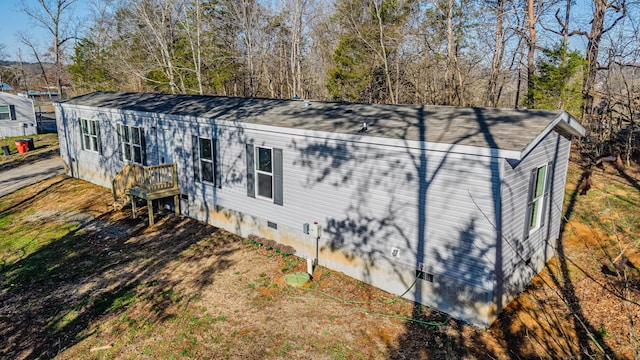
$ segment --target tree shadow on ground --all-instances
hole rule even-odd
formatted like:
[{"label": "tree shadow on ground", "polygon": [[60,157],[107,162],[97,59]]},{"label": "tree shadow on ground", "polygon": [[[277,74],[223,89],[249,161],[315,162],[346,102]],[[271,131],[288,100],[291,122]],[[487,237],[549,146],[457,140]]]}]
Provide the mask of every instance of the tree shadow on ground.
[{"label": "tree shadow on ground", "polygon": [[574,265],[565,250],[565,229],[575,210],[579,194],[584,182],[588,180],[587,172],[583,172],[575,187],[569,196],[555,247],[556,255],[545,267],[546,274],[537,276],[521,296],[513,300],[492,327],[497,336],[504,340],[511,358],[520,359],[537,359],[541,357],[586,359],[597,358],[615,359],[619,356],[605,341],[601,332],[592,325],[585,314],[573,282],[570,267]]},{"label": "tree shadow on ground", "polygon": [[[24,258],[3,267],[0,276],[0,338],[4,339],[0,354],[0,358],[23,358],[28,359],[51,358],[95,332],[95,325],[107,317],[120,314],[137,299],[143,299],[152,305],[152,316],[145,321],[160,324],[174,316],[164,310],[187,295],[177,295],[172,289],[185,280],[162,277],[158,274],[175,258],[188,263],[204,256],[216,257],[215,261],[201,271],[203,277],[210,277],[215,273],[229,267],[233,263],[228,259],[232,252],[225,244],[238,238],[213,236],[219,229],[183,217],[165,216],[155,226],[147,228],[137,220],[130,219],[122,213],[110,212],[84,222],[81,226]],[[189,297],[197,296],[203,284],[189,284],[194,291]]]},{"label": "tree shadow on ground", "polygon": [[[414,310],[413,320],[406,323],[404,334],[397,339],[400,346],[389,348],[389,358],[394,360],[407,359],[460,359],[464,358],[483,359],[495,359],[499,357],[488,345],[486,337],[483,333],[463,323],[451,319],[447,321],[445,315],[436,313],[428,314],[428,311],[419,311],[417,306]],[[416,321],[423,321],[432,323],[434,325],[427,325]],[[440,320],[445,317],[445,322],[438,324],[436,320]]]}]

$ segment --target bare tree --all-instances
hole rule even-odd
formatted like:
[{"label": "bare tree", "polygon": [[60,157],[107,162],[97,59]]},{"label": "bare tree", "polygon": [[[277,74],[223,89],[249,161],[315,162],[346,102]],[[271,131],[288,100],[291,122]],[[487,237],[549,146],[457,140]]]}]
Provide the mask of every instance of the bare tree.
[{"label": "bare tree", "polygon": [[263,35],[261,14],[264,9],[257,0],[239,0],[237,1],[227,1],[227,5],[230,11],[230,16],[228,20],[234,23],[233,26],[238,28],[248,80],[248,91],[246,95],[252,97],[257,96],[259,89],[259,84],[260,76],[259,69],[261,68],[259,64],[261,52],[259,48],[263,45],[261,42]]},{"label": "bare tree", "polygon": [[202,41],[201,37],[202,33],[202,9],[200,0],[191,0],[190,5],[184,0],[181,7],[183,10],[183,14],[181,14],[179,24],[183,29],[191,51],[191,55],[193,63],[193,72],[196,77],[199,95],[204,94],[203,88],[202,65]]},{"label": "bare tree", "polygon": [[306,76],[308,83],[306,90],[309,91],[309,96],[321,99],[328,99],[329,97],[327,86],[329,70],[333,64],[332,50],[337,46],[339,35],[335,30],[335,26],[330,20],[331,12],[328,5],[320,0],[312,11],[312,22],[306,23],[309,27],[309,36],[312,46],[309,46],[309,56],[305,58],[305,62],[306,66],[302,68]]},{"label": "bare tree", "polygon": [[[36,46],[29,35],[25,33],[17,33],[16,35],[20,41],[30,49],[31,49],[32,53],[38,64],[42,74],[45,85],[48,89],[50,83],[49,82],[45,68],[40,56],[40,54]],[[60,93],[57,94],[60,96]]]},{"label": "bare tree", "polygon": [[[588,41],[586,52],[588,67],[583,86],[583,97],[584,101],[582,114],[583,118],[587,117],[592,114],[593,109],[594,91],[598,66],[598,58],[602,36],[616,26],[626,15],[627,9],[627,5],[625,0],[593,0],[593,16],[591,22],[591,28],[589,32],[583,31],[574,31],[573,34],[579,34],[586,37]],[[613,12],[616,16],[615,20],[611,22],[609,26],[605,27],[605,19],[608,13]]]},{"label": "bare tree", "polygon": [[72,11],[73,5],[77,0],[36,0],[37,6],[30,6],[26,0],[20,0],[19,7],[20,11],[32,18],[39,26],[47,30],[52,38],[52,42],[55,70],[55,79],[58,96],[62,96],[62,88],[61,79],[63,68],[64,50],[64,46],[66,42],[74,38],[71,20],[68,16]]},{"label": "bare tree", "polygon": [[29,78],[26,73],[22,56],[22,52],[19,48],[18,51],[17,55],[18,59],[18,63],[19,69],[23,83],[24,89],[27,90],[30,88],[29,83]]},{"label": "bare tree", "polygon": [[309,9],[312,5],[310,0],[288,0],[285,5],[288,15],[288,27],[290,35],[290,46],[289,63],[292,85],[292,91],[294,96],[298,96],[305,97],[304,81],[302,68],[303,58],[302,54],[304,43],[303,35],[304,33],[304,26],[307,19]]},{"label": "bare tree", "polygon": [[184,82],[181,82],[181,78],[174,63],[175,62],[173,45],[177,33],[176,29],[179,15],[178,7],[173,0],[145,0],[132,2],[136,22],[139,28],[147,30],[139,38],[141,43],[145,45],[145,51],[163,73],[167,80],[171,93],[179,92],[186,93]]}]

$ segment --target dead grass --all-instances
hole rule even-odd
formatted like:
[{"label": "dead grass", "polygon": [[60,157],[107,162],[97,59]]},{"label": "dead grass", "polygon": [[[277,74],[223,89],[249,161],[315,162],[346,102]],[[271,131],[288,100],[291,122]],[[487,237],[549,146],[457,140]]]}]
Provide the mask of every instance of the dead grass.
[{"label": "dead grass", "polygon": [[[576,198],[562,238],[562,258],[555,258],[487,332],[449,319],[445,315],[400,299],[320,266],[308,288],[294,289],[286,286],[283,279],[285,272],[304,270],[307,264],[300,259],[280,254],[221,230],[187,218],[165,215],[152,227],[145,227],[142,220],[131,220],[127,211],[112,212],[109,191],[79,180],[58,176],[0,199],[0,233],[22,228],[0,244],[0,358],[33,359],[37,358],[86,359],[112,358],[375,359],[455,359],[612,358],[633,358],[638,337],[630,333],[630,321],[638,322],[640,272],[626,267],[627,281],[621,276],[603,272],[603,264],[611,268],[621,243],[633,264],[638,264],[638,216],[625,207],[640,204],[639,192],[621,182],[615,173],[594,174],[594,189],[586,196]],[[607,217],[605,192],[624,199],[611,205],[615,227]],[[580,171],[572,165],[568,190],[568,205]]]}]

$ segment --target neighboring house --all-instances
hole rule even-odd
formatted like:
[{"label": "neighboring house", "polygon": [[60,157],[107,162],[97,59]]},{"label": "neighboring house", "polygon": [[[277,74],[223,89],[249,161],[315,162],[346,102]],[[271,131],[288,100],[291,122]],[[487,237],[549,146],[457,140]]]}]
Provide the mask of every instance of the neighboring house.
[{"label": "neighboring house", "polygon": [[15,91],[15,89],[8,84],[3,82],[4,83],[0,83],[0,91]]},{"label": "neighboring house", "polygon": [[[95,92],[55,104],[61,154],[71,175],[107,187],[126,164],[155,165],[175,162],[179,188],[179,211],[185,215],[218,226],[245,237],[253,234],[295,247],[297,256],[316,257],[319,263],[385,290],[444,311],[459,319],[486,326],[550,259],[559,233],[571,137],[584,135],[584,128],[564,111],[519,110],[408,105],[386,105],[138,93]],[[321,227],[317,244],[314,221]]]},{"label": "neighboring house", "polygon": [[37,128],[35,112],[32,100],[21,96],[0,92],[0,137],[25,136],[37,133]]}]

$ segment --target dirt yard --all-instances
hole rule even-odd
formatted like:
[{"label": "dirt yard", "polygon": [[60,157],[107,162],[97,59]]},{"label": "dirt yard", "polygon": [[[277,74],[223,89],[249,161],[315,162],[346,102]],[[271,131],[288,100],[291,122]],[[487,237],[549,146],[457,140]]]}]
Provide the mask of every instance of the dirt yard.
[{"label": "dirt yard", "polygon": [[[190,219],[166,214],[152,227],[145,226],[146,213],[141,213],[139,219],[130,219],[130,210],[113,211],[111,194],[105,189],[68,177],[56,177],[0,199],[0,359],[157,358],[267,359],[282,358],[317,359],[442,359],[637,358],[639,344],[640,284],[639,230],[638,208],[640,197],[637,173],[627,172],[627,179],[609,170],[593,174],[593,188],[583,197],[575,192],[582,171],[572,164],[566,202],[567,223],[560,243],[560,254],[487,331],[462,324],[440,313],[391,296],[343,275],[320,267],[316,270],[313,282],[307,288],[295,289],[285,285],[284,274],[307,268],[305,261]],[[629,260],[616,269],[623,257]]]}]

